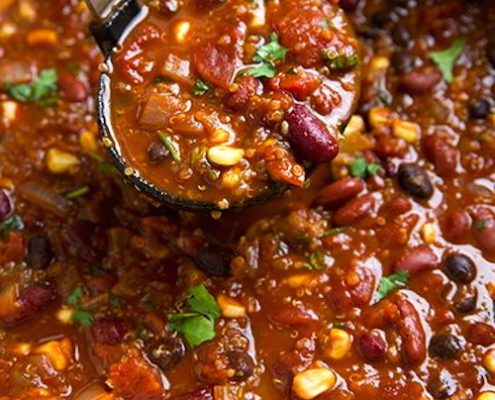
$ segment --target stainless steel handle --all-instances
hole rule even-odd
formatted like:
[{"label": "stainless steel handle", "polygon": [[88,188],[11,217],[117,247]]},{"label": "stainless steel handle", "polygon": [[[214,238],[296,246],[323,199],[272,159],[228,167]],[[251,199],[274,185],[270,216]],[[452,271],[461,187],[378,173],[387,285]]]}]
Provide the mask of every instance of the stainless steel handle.
[{"label": "stainless steel handle", "polygon": [[109,16],[111,12],[122,0],[85,0],[86,3],[91,11],[93,15],[96,20],[103,20]]}]

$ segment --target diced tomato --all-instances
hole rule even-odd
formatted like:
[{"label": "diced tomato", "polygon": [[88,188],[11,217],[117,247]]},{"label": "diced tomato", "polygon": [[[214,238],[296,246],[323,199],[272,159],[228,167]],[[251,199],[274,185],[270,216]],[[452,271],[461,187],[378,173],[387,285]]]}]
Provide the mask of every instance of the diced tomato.
[{"label": "diced tomato", "polygon": [[26,250],[23,237],[20,233],[16,232],[10,232],[6,240],[0,243],[0,267],[4,265],[9,262],[13,262],[17,263],[23,260]]},{"label": "diced tomato", "polygon": [[151,24],[146,24],[136,29],[134,33],[130,37],[124,44],[124,48],[122,50],[115,58],[115,67],[129,83],[139,84],[144,82],[145,77],[149,76],[152,71],[154,66],[154,62],[147,59],[146,58],[143,53],[146,45],[159,39],[160,37],[160,30]]},{"label": "diced tomato", "polygon": [[185,105],[178,96],[168,91],[163,91],[165,92],[152,93],[142,102],[138,111],[138,123],[141,127],[149,129],[158,129],[165,128],[169,123],[169,118],[173,115],[185,109]]},{"label": "diced tomato", "polygon": [[268,85],[272,90],[279,91],[286,91],[293,95],[298,100],[303,100],[317,89],[321,84],[321,80],[317,75],[309,73],[303,70],[296,73],[288,73],[280,74],[268,81]]},{"label": "diced tomato", "polygon": [[297,163],[293,155],[286,150],[278,146],[272,146],[265,152],[265,162],[267,171],[274,180],[279,181],[285,184],[293,185],[298,187],[302,187],[305,181],[305,173],[304,168]]}]

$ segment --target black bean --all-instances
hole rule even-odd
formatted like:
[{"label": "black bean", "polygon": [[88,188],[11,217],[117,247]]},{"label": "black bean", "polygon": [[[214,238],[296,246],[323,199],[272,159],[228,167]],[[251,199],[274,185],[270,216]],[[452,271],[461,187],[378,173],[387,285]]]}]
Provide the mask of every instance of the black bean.
[{"label": "black bean", "polygon": [[155,164],[160,162],[164,160],[169,154],[169,150],[163,145],[155,142],[150,145],[147,150],[150,163]]},{"label": "black bean", "polygon": [[457,390],[457,383],[447,370],[442,370],[436,378],[431,379],[428,385],[428,390],[434,399],[442,400],[451,397]]},{"label": "black bean", "polygon": [[470,104],[468,109],[470,117],[473,119],[486,119],[490,114],[490,104],[487,100],[483,99],[479,99]]},{"label": "black bean", "polygon": [[433,186],[428,176],[424,170],[415,164],[404,163],[400,165],[398,172],[398,182],[401,188],[415,198],[420,199],[429,199],[433,193]]},{"label": "black bean", "polygon": [[43,235],[34,235],[29,239],[27,247],[27,254],[25,260],[28,266],[34,269],[44,269],[48,268],[53,258],[53,253],[51,244],[48,238]]},{"label": "black bean", "polygon": [[371,20],[372,25],[376,26],[377,27],[383,27],[392,21],[392,14],[387,10],[385,11],[379,11],[372,15]]},{"label": "black bean", "polygon": [[391,36],[394,42],[398,45],[403,47],[407,47],[409,44],[411,40],[411,36],[407,28],[403,25],[397,24],[399,25],[395,25],[391,32]]},{"label": "black bean", "polygon": [[341,0],[339,4],[342,9],[346,11],[354,11],[357,7],[359,4],[361,0]]},{"label": "black bean", "polygon": [[151,361],[164,371],[172,368],[180,362],[186,353],[186,348],[182,339],[178,336],[172,336],[170,337],[157,339],[152,341],[146,345],[146,351],[150,360]]},{"label": "black bean", "polygon": [[238,350],[228,351],[227,356],[231,365],[235,372],[234,376],[237,378],[244,379],[248,378],[253,375],[255,365],[253,360],[250,355],[245,352]]},{"label": "black bean", "polygon": [[495,42],[488,42],[486,47],[486,51],[488,59],[494,69],[495,67]]},{"label": "black bean", "polygon": [[476,307],[477,303],[477,293],[476,289],[471,288],[467,287],[462,287],[458,289],[453,301],[455,309],[458,313],[468,313],[474,311]]},{"label": "black bean", "polygon": [[398,73],[403,74],[410,72],[414,68],[415,64],[415,60],[411,55],[404,51],[395,51],[392,56],[392,64]]},{"label": "black bean", "polygon": [[12,199],[9,193],[4,189],[0,189],[0,222],[4,220],[10,216],[12,212],[14,207]]},{"label": "black bean", "polygon": [[463,254],[457,253],[451,253],[445,258],[444,263],[445,268],[446,272],[450,279],[457,283],[464,284],[471,283],[469,282],[473,281],[476,275],[476,267],[472,259]]},{"label": "black bean", "polygon": [[430,353],[433,355],[443,359],[455,359],[464,348],[464,344],[460,337],[454,334],[448,333],[443,334],[438,334],[433,336],[430,342],[429,349]]},{"label": "black bean", "polygon": [[211,275],[220,276],[228,276],[230,272],[230,264],[234,255],[234,253],[228,248],[214,244],[206,244],[199,250],[196,261],[200,269]]}]

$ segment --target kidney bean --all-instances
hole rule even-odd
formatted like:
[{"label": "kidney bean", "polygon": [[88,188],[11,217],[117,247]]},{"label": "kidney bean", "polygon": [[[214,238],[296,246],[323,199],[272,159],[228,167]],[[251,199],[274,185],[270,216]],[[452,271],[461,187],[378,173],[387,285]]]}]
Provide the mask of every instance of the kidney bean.
[{"label": "kidney bean", "polygon": [[447,256],[444,261],[446,272],[450,279],[457,283],[464,284],[471,283],[469,282],[473,281],[476,275],[476,267],[472,259],[463,254],[457,253],[452,253]]},{"label": "kidney bean", "polygon": [[184,342],[180,336],[171,336],[169,337],[161,338],[154,340],[147,344],[145,348],[149,358],[152,362],[158,366],[161,370],[165,371],[172,368],[180,362],[186,353],[186,348]]},{"label": "kidney bean", "polygon": [[342,9],[346,11],[354,11],[358,6],[361,0],[341,0],[339,4]]},{"label": "kidney bean", "polygon": [[447,216],[443,227],[442,232],[446,239],[453,242],[456,242],[463,238],[469,231],[471,223],[471,221],[467,213],[463,211],[458,210],[451,213]]},{"label": "kidney bean", "polygon": [[365,185],[363,180],[358,178],[345,177],[328,185],[318,192],[315,198],[314,203],[317,205],[321,205],[325,207],[333,207],[341,204],[356,196],[358,194],[364,189]]},{"label": "kidney bean", "polygon": [[16,313],[14,315],[4,318],[3,321],[5,325],[10,327],[15,326],[27,319],[29,319],[49,305],[55,298],[55,291],[51,286],[43,284],[38,284],[26,289],[21,292],[18,298],[18,302],[19,306]]},{"label": "kidney bean", "polygon": [[491,253],[495,253],[495,212],[490,209],[486,207],[478,207],[471,212],[473,219],[474,232],[474,236],[481,250]]},{"label": "kidney bean", "polygon": [[472,343],[477,345],[488,346],[492,345],[495,341],[495,327],[486,323],[479,322],[475,322],[469,327],[468,332],[468,340]]},{"label": "kidney bean", "polygon": [[402,340],[406,356],[409,362],[414,363],[420,363],[426,358],[426,338],[418,313],[412,304],[408,301],[400,298],[396,303],[399,309],[401,317],[397,322],[397,327]]},{"label": "kidney bean", "polygon": [[454,297],[454,306],[456,311],[460,313],[468,313],[472,311],[476,308],[478,295],[477,294],[477,290],[466,286],[458,289]]},{"label": "kidney bean", "polygon": [[443,177],[447,177],[455,175],[458,157],[458,151],[451,145],[446,137],[438,134],[427,135],[423,140],[423,148],[428,159],[435,166],[435,170],[437,174]]},{"label": "kidney bean", "polygon": [[171,397],[171,400],[214,400],[214,389],[212,385],[203,386],[196,389],[192,391],[179,395]]},{"label": "kidney bean", "polygon": [[28,266],[34,269],[45,269],[49,266],[51,262],[53,257],[53,253],[51,244],[48,238],[43,235],[34,235],[29,239],[27,247],[27,254],[25,260]]},{"label": "kidney bean", "polygon": [[196,260],[198,267],[207,273],[216,276],[228,276],[230,273],[230,265],[234,255],[233,251],[231,249],[211,243],[207,243],[199,249]]},{"label": "kidney bean", "polygon": [[352,200],[342,207],[337,210],[333,216],[332,221],[336,226],[352,225],[358,222],[369,214],[372,210],[375,204],[375,199],[371,194],[367,194],[360,197],[356,198]]},{"label": "kidney bean", "polygon": [[412,209],[412,205],[410,201],[406,198],[401,196],[398,196],[390,201],[387,205],[387,209],[389,209],[392,213],[396,214],[401,215],[411,210]]},{"label": "kidney bean", "polygon": [[61,92],[64,98],[70,102],[81,102],[85,100],[88,96],[88,92],[85,85],[78,79],[69,73],[65,71],[61,71],[58,75],[58,85]]},{"label": "kidney bean", "polygon": [[382,337],[377,334],[371,332],[367,332],[359,336],[358,341],[358,348],[360,352],[366,360],[370,361],[375,362],[382,360],[385,356],[387,348],[387,344]]},{"label": "kidney bean", "polygon": [[78,255],[83,259],[90,262],[96,262],[99,258],[99,253],[97,248],[93,245],[93,241],[95,226],[91,223],[87,221],[76,221],[66,227],[63,233],[63,236],[67,243],[78,251]]},{"label": "kidney bean", "polygon": [[253,375],[255,366],[254,362],[250,355],[246,352],[238,350],[235,350],[227,352],[227,356],[232,367],[235,372],[234,377],[235,378],[243,380],[248,378]]},{"label": "kidney bean", "polygon": [[464,346],[463,340],[454,334],[447,333],[445,334],[437,334],[433,336],[430,342],[429,348],[429,352],[433,355],[440,358],[447,359],[455,359],[460,353],[463,350]]},{"label": "kidney bean", "polygon": [[413,197],[417,199],[429,199],[433,194],[433,186],[426,172],[420,167],[414,164],[406,163],[402,163],[399,168],[397,178],[401,188]]},{"label": "kidney bean", "polygon": [[413,69],[415,63],[414,59],[410,54],[405,51],[397,51],[393,53],[391,62],[394,67],[398,73],[403,74],[407,73]]},{"label": "kidney bean", "polygon": [[272,316],[275,321],[282,324],[292,326],[296,326],[305,325],[319,320],[318,316],[311,310],[306,308],[304,305],[299,304],[295,306],[291,305],[285,305],[280,308],[277,313]]},{"label": "kidney bean", "polygon": [[4,189],[0,189],[0,222],[4,220],[9,217],[12,213],[14,206],[13,201],[9,193]]},{"label": "kidney bean", "polygon": [[115,345],[123,341],[125,335],[128,331],[128,328],[124,321],[118,318],[112,317],[105,317],[97,320],[92,324],[91,329],[91,333],[93,337],[96,342],[101,343],[112,345]]},{"label": "kidney bean", "polygon": [[318,163],[327,162],[335,158],[338,152],[338,144],[336,139],[329,131],[323,122],[316,117],[305,105],[295,104],[288,113],[286,118],[289,125],[289,130],[288,139],[293,150],[302,158],[311,162]]},{"label": "kidney bean", "polygon": [[383,134],[377,134],[375,137],[375,144],[373,150],[377,156],[383,159],[394,157],[400,157],[404,156],[407,150],[407,144],[403,140]]},{"label": "kidney bean", "polygon": [[394,265],[395,270],[402,270],[407,271],[412,274],[428,270],[431,270],[437,267],[439,262],[436,255],[430,247],[426,245],[422,245],[417,247],[404,249],[397,258]]},{"label": "kidney bean", "polygon": [[419,95],[431,92],[436,85],[442,81],[442,76],[440,72],[437,68],[430,66],[417,68],[401,76],[399,80],[400,88],[411,95]]}]

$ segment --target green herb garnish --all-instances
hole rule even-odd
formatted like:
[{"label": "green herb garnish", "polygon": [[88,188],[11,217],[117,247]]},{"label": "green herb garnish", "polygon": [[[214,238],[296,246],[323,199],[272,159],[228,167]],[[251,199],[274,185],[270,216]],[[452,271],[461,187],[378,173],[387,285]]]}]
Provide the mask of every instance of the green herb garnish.
[{"label": "green herb garnish", "polygon": [[406,286],[409,276],[407,271],[400,270],[392,274],[381,278],[379,282],[378,288],[374,298],[375,302],[380,301],[393,291]]},{"label": "green herb garnish", "polygon": [[7,218],[3,221],[0,224],[0,236],[6,236],[9,232],[13,230],[17,230],[18,231],[23,229],[24,227],[24,223],[22,219],[19,215],[15,214]]},{"label": "green herb garnish", "polygon": [[437,66],[441,73],[444,79],[447,83],[451,83],[454,77],[453,72],[454,67],[464,48],[466,40],[464,37],[460,37],[455,39],[452,45],[448,48],[444,50],[431,52],[429,56],[434,62]]},{"label": "green herb garnish", "polygon": [[323,234],[322,238],[323,238],[335,235],[336,234],[344,232],[347,229],[344,227],[336,227],[328,230]]},{"label": "green herb garnish", "polygon": [[253,60],[259,64],[242,72],[255,78],[266,77],[270,78],[275,76],[276,74],[275,62],[284,60],[288,49],[281,45],[278,41],[278,37],[276,33],[272,33],[270,36],[270,41],[257,49],[253,59]]},{"label": "green herb garnish", "polygon": [[312,252],[308,258],[308,265],[310,269],[315,269],[313,270],[321,271],[328,267],[331,264],[328,259],[328,256],[324,253],[318,250]]},{"label": "green herb garnish", "polygon": [[56,70],[52,69],[43,70],[36,79],[36,80],[29,84],[10,84],[8,81],[4,82],[4,88],[11,97],[20,102],[25,103],[37,103],[46,106],[52,106],[56,104],[58,100],[57,86],[58,80],[58,75]]},{"label": "green herb garnish", "polygon": [[337,322],[332,323],[332,327],[334,328],[343,329],[346,327],[346,323],[341,321]]},{"label": "green herb garnish", "polygon": [[172,314],[167,314],[168,322],[167,327],[169,330],[176,331],[182,334],[191,348],[195,348],[205,342],[215,338],[215,325],[216,321],[221,314],[220,309],[214,297],[208,291],[203,284],[190,288],[189,292],[190,296],[187,301],[188,309],[186,313]]},{"label": "green herb garnish", "polygon": [[89,328],[92,324],[94,320],[94,317],[90,311],[86,310],[80,306],[80,302],[84,294],[84,290],[80,287],[76,287],[69,295],[67,299],[67,304],[75,308],[75,309],[72,315],[72,322],[78,324],[84,328]]},{"label": "green herb garnish", "polygon": [[200,79],[197,79],[193,86],[192,91],[193,95],[198,96],[202,96],[211,90],[212,88],[209,84]]},{"label": "green herb garnish", "polygon": [[83,196],[89,193],[90,192],[90,188],[88,186],[85,186],[78,188],[68,192],[64,195],[65,198],[69,200],[73,200]]},{"label": "green herb garnish", "polygon": [[349,167],[351,175],[354,177],[363,178],[363,179],[369,176],[374,176],[378,174],[382,169],[381,165],[374,163],[368,163],[364,157],[358,157],[353,161]]},{"label": "green herb garnish", "polygon": [[332,71],[341,71],[351,69],[359,65],[360,61],[359,57],[356,51],[351,51],[347,50],[342,52],[340,52],[335,49],[328,49],[323,51],[323,58],[325,59],[327,67]]},{"label": "green herb garnish", "polygon": [[486,219],[480,219],[475,222],[475,229],[478,231],[480,231],[484,229],[488,222]]},{"label": "green herb garnish", "polygon": [[174,161],[179,162],[181,161],[180,151],[177,144],[171,139],[163,132],[159,131],[158,134],[159,138],[164,145],[166,146],[169,151],[171,156]]}]

